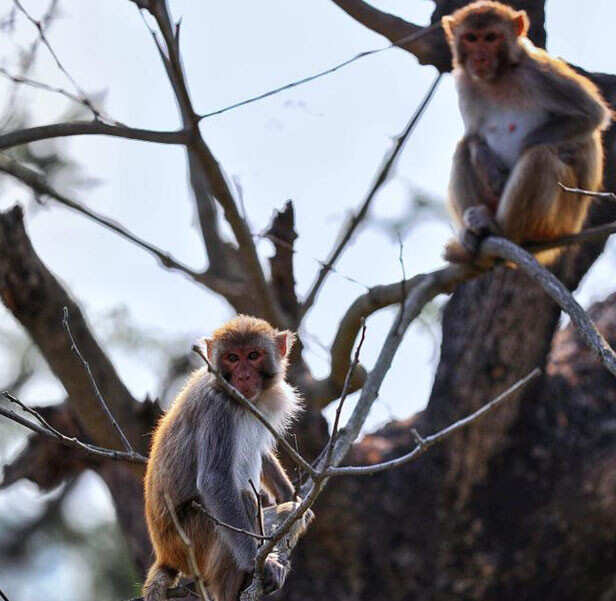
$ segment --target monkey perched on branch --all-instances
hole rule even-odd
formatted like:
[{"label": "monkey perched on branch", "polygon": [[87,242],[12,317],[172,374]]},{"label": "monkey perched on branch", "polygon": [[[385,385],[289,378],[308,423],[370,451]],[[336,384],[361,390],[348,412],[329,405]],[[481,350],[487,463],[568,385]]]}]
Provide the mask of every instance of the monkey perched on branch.
[{"label": "monkey perched on branch", "polygon": [[[549,239],[579,232],[585,219],[590,200],[587,196],[568,194],[557,184],[594,191],[601,187],[603,164],[601,132],[609,123],[612,114],[594,84],[560,60],[535,47],[527,37],[529,23],[527,15],[498,2],[483,0],[469,4],[441,20],[453,55],[454,69],[465,133],[455,152],[449,188],[449,209],[461,233],[461,240],[449,242],[444,257],[453,262],[473,262],[482,236],[489,234],[503,235],[516,243]],[[539,261],[550,263],[558,256],[559,250],[548,250],[538,254]]]},{"label": "monkey perched on branch", "polygon": [[[216,524],[192,502],[198,501],[218,521],[252,533],[258,533],[257,503],[250,482],[258,487],[261,480],[276,503],[292,500],[294,493],[293,486],[273,452],[274,438],[261,422],[226,393],[205,366],[193,374],[155,431],[145,479],[145,509],[148,526],[156,556],[144,586],[145,601],[162,601],[179,574],[192,575],[187,549],[179,535],[166,504],[165,495],[170,498],[184,530],[193,544],[199,571],[215,601],[237,601],[239,592],[253,569],[258,541],[253,537]],[[282,434],[301,407],[294,389],[285,382],[288,353],[295,337],[288,331],[278,332],[263,320],[240,315],[215,331],[211,339],[206,339],[208,359],[224,378],[264,413],[273,427]],[[281,587],[287,570],[273,553],[267,557],[264,569],[264,589],[266,593]],[[296,506],[293,502],[277,506],[288,513]],[[310,521],[308,516],[298,522],[302,529]]]}]

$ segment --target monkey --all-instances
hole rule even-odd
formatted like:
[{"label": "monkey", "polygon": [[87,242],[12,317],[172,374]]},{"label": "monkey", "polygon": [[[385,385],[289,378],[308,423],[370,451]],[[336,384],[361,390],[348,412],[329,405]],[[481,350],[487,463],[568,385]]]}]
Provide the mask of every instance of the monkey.
[{"label": "monkey", "polygon": [[[444,256],[450,262],[475,263],[481,237],[490,234],[505,236],[516,243],[545,240],[579,232],[584,222],[590,201],[588,196],[571,194],[561,189],[559,184],[591,191],[599,190],[602,182],[603,160],[601,133],[609,124],[612,114],[596,86],[565,63],[533,45],[527,36],[529,21],[527,14],[495,1],[482,0],[472,3],[442,18],[442,25],[453,56],[453,69],[465,132],[455,151],[449,184],[448,207],[460,235],[460,241],[454,240],[447,245]],[[560,249],[538,252],[537,259],[548,266],[558,257]]]},{"label": "monkey", "polygon": [[[294,497],[294,487],[274,453],[275,439],[260,421],[225,392],[214,375],[204,367],[193,373],[155,430],[145,477],[145,515],[155,554],[155,561],[148,573],[143,589],[145,601],[162,601],[180,573],[186,575],[192,574],[186,548],[179,535],[166,504],[165,494],[169,495],[182,527],[193,544],[200,573],[214,601],[236,601],[254,566],[257,544],[255,538],[215,525],[210,518],[194,505],[194,500],[221,522],[252,532],[257,532],[257,504],[250,482],[258,487],[259,481],[278,504]],[[217,330],[205,341],[209,362],[233,386],[260,409],[279,433],[284,433],[301,408],[300,397],[285,379],[289,351],[296,337],[289,331],[278,331],[264,320],[240,314]],[[268,593],[281,588],[286,572],[273,552],[266,560],[264,571],[264,591]]]}]

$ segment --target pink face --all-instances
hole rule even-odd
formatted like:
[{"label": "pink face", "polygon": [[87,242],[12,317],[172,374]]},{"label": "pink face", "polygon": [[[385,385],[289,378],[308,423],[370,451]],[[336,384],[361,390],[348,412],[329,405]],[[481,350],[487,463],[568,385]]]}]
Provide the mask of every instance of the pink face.
[{"label": "pink face", "polygon": [[252,346],[230,347],[220,359],[224,374],[230,374],[230,383],[249,400],[252,400],[260,394],[263,390],[263,380],[262,369],[266,354],[265,349]]},{"label": "pink face", "polygon": [[473,77],[490,82],[497,74],[505,40],[503,32],[496,28],[488,28],[482,29],[472,29],[467,31],[461,35],[461,50],[462,54],[465,58],[465,65]]}]

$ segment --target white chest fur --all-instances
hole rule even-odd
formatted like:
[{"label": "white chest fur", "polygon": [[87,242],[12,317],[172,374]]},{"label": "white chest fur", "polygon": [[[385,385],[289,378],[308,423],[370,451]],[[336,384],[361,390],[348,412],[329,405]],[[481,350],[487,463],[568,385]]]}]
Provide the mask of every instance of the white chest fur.
[{"label": "white chest fur", "polygon": [[[236,484],[240,490],[251,490],[249,480],[259,487],[262,465],[262,456],[269,452],[275,445],[275,439],[260,421],[247,411],[241,411],[236,414],[234,426],[236,443],[234,448],[233,463]],[[284,381],[275,385],[261,395],[256,404],[277,432],[283,434],[291,421],[300,408],[300,402],[294,390]]]},{"label": "white chest fur", "polygon": [[274,444],[274,438],[256,418],[246,412],[242,412],[236,419],[235,429],[236,444],[235,444],[233,460],[234,467],[233,471],[236,481],[239,490],[251,490],[250,481],[252,481],[255,487],[259,488],[262,465],[262,455],[270,451]]},{"label": "white chest fur", "polygon": [[484,138],[492,150],[511,168],[517,161],[521,153],[523,141],[528,133],[536,128],[547,119],[547,112],[537,108],[509,108],[505,106],[488,106],[482,116],[479,126],[479,132]]}]

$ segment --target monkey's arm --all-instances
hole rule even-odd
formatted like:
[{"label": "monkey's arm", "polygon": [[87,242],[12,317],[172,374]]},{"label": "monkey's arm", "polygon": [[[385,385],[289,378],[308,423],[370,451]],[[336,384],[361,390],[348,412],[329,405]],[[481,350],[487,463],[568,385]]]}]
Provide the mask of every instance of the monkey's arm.
[{"label": "monkey's arm", "polygon": [[595,130],[606,128],[611,118],[611,113],[590,81],[577,75],[572,69],[563,63],[556,63],[551,68],[542,68],[533,63],[528,66],[528,89],[534,91],[538,102],[550,115],[548,120],[527,135],[523,143],[524,149],[541,144],[551,145],[574,140],[579,137],[589,135]]},{"label": "monkey's arm", "polygon": [[[197,479],[196,486],[202,503],[216,518],[235,527],[254,532],[256,515],[249,516],[249,508],[235,482],[232,463],[234,438],[233,426],[231,416],[221,408],[218,413],[199,426],[201,431],[197,437]],[[219,528],[218,534],[231,552],[239,568],[246,571],[254,570],[254,560],[257,550],[256,539],[226,528]]]},{"label": "monkey's arm", "polygon": [[274,496],[277,504],[292,500],[294,495],[294,488],[284,469],[272,450],[268,454],[263,456],[262,473],[262,479],[265,486]]}]

